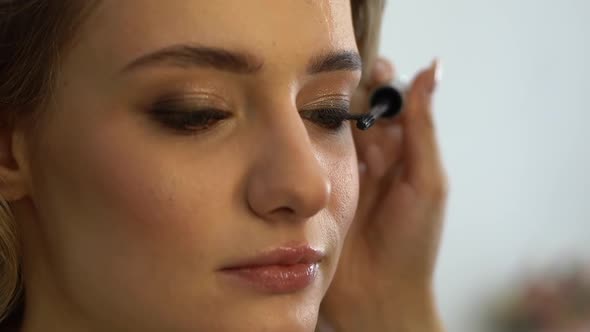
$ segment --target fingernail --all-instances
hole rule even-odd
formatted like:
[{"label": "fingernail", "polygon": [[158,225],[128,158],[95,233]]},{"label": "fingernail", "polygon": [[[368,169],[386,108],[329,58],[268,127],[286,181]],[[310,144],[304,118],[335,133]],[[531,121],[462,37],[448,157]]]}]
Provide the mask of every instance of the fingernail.
[{"label": "fingernail", "polygon": [[402,136],[402,127],[399,125],[393,125],[386,129],[387,134],[391,140],[397,140],[401,138]]},{"label": "fingernail", "polygon": [[375,62],[374,67],[374,73],[376,76],[380,74],[378,73],[382,73],[386,71],[387,69],[386,65],[383,60],[379,59],[378,58]]},{"label": "fingernail", "polygon": [[435,82],[438,83],[442,80],[443,74],[443,69],[441,60],[438,58],[436,58],[435,61],[436,65],[435,70]]},{"label": "fingernail", "polygon": [[373,78],[376,82],[381,83],[388,81],[390,78],[390,70],[384,60],[380,59],[376,59],[374,67],[373,65]]},{"label": "fingernail", "polygon": [[432,63],[430,69],[430,74],[428,82],[425,85],[426,92],[431,95],[434,91],[438,82],[440,81],[442,74],[440,63],[440,60],[437,58],[435,58]]},{"label": "fingernail", "polygon": [[359,174],[364,174],[366,172],[367,168],[367,167],[366,163],[365,163],[361,161],[359,161],[358,164],[358,168]]}]

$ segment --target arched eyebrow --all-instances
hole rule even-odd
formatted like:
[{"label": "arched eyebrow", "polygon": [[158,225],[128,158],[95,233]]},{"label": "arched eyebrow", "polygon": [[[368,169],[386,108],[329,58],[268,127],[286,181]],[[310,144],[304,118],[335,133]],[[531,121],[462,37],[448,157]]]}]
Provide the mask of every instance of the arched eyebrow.
[{"label": "arched eyebrow", "polygon": [[262,59],[244,52],[231,51],[221,48],[207,47],[195,45],[173,45],[142,56],[134,60],[123,68],[122,72],[128,72],[151,67],[167,66],[180,67],[210,67],[215,69],[243,74],[249,74],[258,72],[263,67],[263,63]]},{"label": "arched eyebrow", "polygon": [[307,70],[308,74],[316,74],[324,72],[339,71],[362,71],[362,62],[359,53],[355,51],[345,50],[343,51],[334,51],[314,57],[310,62]]},{"label": "arched eyebrow", "polygon": [[[184,44],[180,45],[173,45],[139,57],[128,64],[120,71],[126,73],[136,71],[147,68],[164,66],[181,67],[185,68],[190,67],[208,67],[222,71],[226,71],[241,74],[254,74],[260,71],[264,67],[264,62],[261,58],[243,51],[237,51],[220,48]],[[333,51],[313,57],[309,63],[307,69],[307,74],[317,74],[325,72],[338,71],[358,71],[362,70],[362,62],[358,52],[350,50],[344,50],[340,51]]]}]

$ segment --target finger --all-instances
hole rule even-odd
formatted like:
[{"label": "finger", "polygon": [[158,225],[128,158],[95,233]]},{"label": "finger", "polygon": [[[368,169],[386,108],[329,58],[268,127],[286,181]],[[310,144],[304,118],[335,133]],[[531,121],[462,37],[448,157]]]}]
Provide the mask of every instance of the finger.
[{"label": "finger", "polygon": [[407,181],[413,184],[416,188],[429,189],[443,189],[438,187],[442,185],[442,165],[436,136],[433,116],[432,111],[432,99],[440,71],[440,64],[436,59],[429,69],[422,71],[413,82],[408,94],[406,110],[402,120],[404,125],[405,134],[404,139],[404,160],[407,164]]},{"label": "finger", "polygon": [[395,72],[394,67],[390,61],[386,59],[381,57],[376,60],[371,73],[371,76],[368,82],[367,87],[370,91],[371,90],[380,85],[386,84],[392,81],[395,76]]},{"label": "finger", "polygon": [[372,133],[361,139],[363,145],[359,145],[359,159],[366,162],[369,175],[376,179],[381,179],[401,156],[402,143],[403,139],[403,127],[399,124],[391,123],[379,128],[371,128]]},{"label": "finger", "polygon": [[377,196],[376,189],[379,184],[379,178],[375,177],[374,172],[376,172],[375,167],[375,163],[383,163],[380,159],[382,154],[379,150],[380,147],[373,145],[369,145],[362,152],[362,157],[359,157],[359,202],[356,214],[356,219],[364,225],[369,218],[370,212],[373,208]]},{"label": "finger", "polygon": [[[396,158],[396,151],[400,151],[401,137],[401,126],[399,123],[392,125],[392,122],[385,122],[375,125],[370,131],[362,131],[355,128],[353,130],[355,145],[358,154],[359,162],[359,169],[364,171],[359,173],[360,187],[360,195],[361,199],[358,214],[363,214],[363,210],[368,208],[373,205],[380,193],[382,185],[379,183]],[[369,105],[370,95],[374,89],[391,81],[395,74],[394,68],[390,61],[384,58],[379,58],[373,67],[368,85],[360,88],[354,100],[353,109],[361,110],[360,113],[366,113],[369,109]]]},{"label": "finger", "polygon": [[367,80],[358,87],[354,94],[351,107],[352,109],[352,113],[365,113],[369,111],[369,104],[370,96],[374,89],[391,81],[392,81],[395,75],[395,71],[394,67],[390,61],[384,58],[378,58],[373,66],[371,73]]},{"label": "finger", "polygon": [[[356,114],[367,113],[370,107],[370,99],[373,91],[380,86],[384,85],[393,80],[395,73],[394,67],[390,61],[382,57],[375,61],[368,84],[358,89],[352,101],[352,112]],[[376,143],[382,141],[388,130],[381,130],[377,128],[394,123],[399,123],[399,121],[396,120],[392,121],[378,121],[370,131],[353,130],[357,151],[367,147],[372,143]]]},{"label": "finger", "polygon": [[[354,141],[359,161],[360,201],[359,208],[356,215],[365,215],[364,211],[369,210],[375,202],[381,191],[383,186],[380,182],[383,177],[387,172],[394,160],[396,155],[393,151],[398,151],[401,143],[401,128],[400,124],[394,125],[390,122],[383,126],[382,124],[376,125],[369,131],[363,131],[353,128]],[[370,95],[374,89],[391,81],[395,74],[394,68],[390,61],[384,58],[380,58],[375,61],[368,83],[357,90],[352,106],[354,113],[365,113],[369,111],[369,105]]]},{"label": "finger", "polygon": [[395,172],[394,170],[398,164],[401,155],[403,130],[400,125],[392,125],[382,131],[382,139],[370,142],[359,151],[359,178],[360,184],[358,216],[364,216],[365,220],[371,220],[371,213],[375,213],[375,208],[389,189],[389,180]]}]

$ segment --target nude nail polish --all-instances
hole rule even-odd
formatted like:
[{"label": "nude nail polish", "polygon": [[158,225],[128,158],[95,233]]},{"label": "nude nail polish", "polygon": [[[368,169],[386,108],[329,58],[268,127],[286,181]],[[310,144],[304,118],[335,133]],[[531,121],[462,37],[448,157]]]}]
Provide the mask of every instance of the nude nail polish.
[{"label": "nude nail polish", "polygon": [[443,72],[442,63],[440,59],[438,58],[434,61],[436,61],[435,78],[435,82],[437,83],[441,81],[443,76]]}]

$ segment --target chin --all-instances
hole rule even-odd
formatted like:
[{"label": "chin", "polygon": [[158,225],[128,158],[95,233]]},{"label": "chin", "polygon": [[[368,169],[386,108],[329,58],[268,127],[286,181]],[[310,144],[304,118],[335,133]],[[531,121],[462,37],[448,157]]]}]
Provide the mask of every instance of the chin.
[{"label": "chin", "polygon": [[321,296],[311,296],[310,294],[300,293],[298,294],[291,294],[271,295],[254,299],[250,299],[241,303],[237,306],[233,306],[233,313],[228,313],[231,317],[225,316],[224,321],[232,326],[226,326],[222,329],[213,329],[211,330],[233,331],[237,331],[300,332],[311,332],[315,331],[318,317],[319,307],[321,300]]}]

